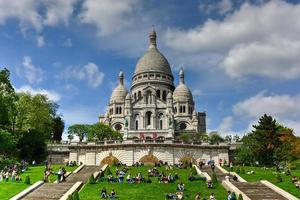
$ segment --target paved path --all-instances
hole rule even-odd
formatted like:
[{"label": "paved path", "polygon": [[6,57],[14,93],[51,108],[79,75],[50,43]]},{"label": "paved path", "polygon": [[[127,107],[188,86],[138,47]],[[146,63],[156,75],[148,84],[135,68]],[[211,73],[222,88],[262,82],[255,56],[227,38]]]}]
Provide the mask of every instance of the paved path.
[{"label": "paved path", "polygon": [[[230,176],[231,183],[234,185],[251,199],[254,200],[289,200],[271,189],[259,182],[243,182],[245,183],[240,182],[236,182],[232,181],[232,177],[230,174],[226,174],[222,172],[222,171],[215,167],[215,172],[217,176],[218,181],[223,182],[221,181],[225,180],[225,176],[228,175]],[[212,171],[210,167],[205,165],[202,169],[202,171],[208,173],[211,177],[212,175]]]},{"label": "paved path", "polygon": [[67,177],[66,181],[62,183],[46,183],[29,194],[22,199],[25,200],[59,200],[77,181],[81,181],[84,183],[87,181],[91,174],[92,174],[96,171],[100,171],[101,167],[99,166],[85,166],[77,173],[73,174],[73,173]]}]

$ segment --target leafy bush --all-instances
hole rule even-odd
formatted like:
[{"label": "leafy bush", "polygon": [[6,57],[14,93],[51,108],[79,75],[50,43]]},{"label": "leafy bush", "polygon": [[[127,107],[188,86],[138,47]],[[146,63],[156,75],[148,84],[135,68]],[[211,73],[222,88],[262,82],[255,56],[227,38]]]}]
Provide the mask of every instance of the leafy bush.
[{"label": "leafy bush", "polygon": [[231,195],[231,200],[237,200],[237,198],[235,192],[232,192]]},{"label": "leafy bush", "polygon": [[236,172],[237,173],[239,174],[241,171],[240,167],[237,167]]},{"label": "leafy bush", "polygon": [[218,181],[217,176],[215,172],[213,172],[212,177],[212,181],[214,184],[218,183]]},{"label": "leafy bush", "polygon": [[89,184],[95,184],[96,182],[96,181],[93,174],[91,174],[90,178],[89,176],[89,181],[88,179]]},{"label": "leafy bush", "polygon": [[105,175],[107,176],[108,175],[112,175],[112,174],[111,170],[109,166],[108,165],[105,171]]},{"label": "leafy bush", "polygon": [[75,200],[80,200],[79,195],[77,189],[73,194],[73,195],[72,199]]},{"label": "leafy bush", "polygon": [[243,200],[243,197],[241,193],[238,197],[238,200]]},{"label": "leafy bush", "polygon": [[29,185],[30,183],[30,177],[28,176],[26,176],[24,183]]},{"label": "leafy bush", "polygon": [[276,182],[279,183],[283,181],[283,180],[280,174],[278,173],[276,176]]},{"label": "leafy bush", "polygon": [[73,199],[72,195],[69,195],[67,199],[68,200],[73,200]]}]

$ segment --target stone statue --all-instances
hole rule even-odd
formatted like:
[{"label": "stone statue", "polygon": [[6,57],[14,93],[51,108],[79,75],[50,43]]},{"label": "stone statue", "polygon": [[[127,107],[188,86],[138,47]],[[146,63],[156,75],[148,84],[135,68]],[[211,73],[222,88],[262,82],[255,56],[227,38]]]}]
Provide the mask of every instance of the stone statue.
[{"label": "stone statue", "polygon": [[128,120],[129,119],[125,118],[125,125],[126,129],[128,126]]}]

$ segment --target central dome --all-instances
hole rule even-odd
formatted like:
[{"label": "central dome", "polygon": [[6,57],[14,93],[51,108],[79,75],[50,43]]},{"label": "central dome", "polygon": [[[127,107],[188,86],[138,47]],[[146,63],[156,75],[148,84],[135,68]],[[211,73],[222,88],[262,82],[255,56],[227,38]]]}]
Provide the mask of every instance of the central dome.
[{"label": "central dome", "polygon": [[172,76],[172,72],[168,61],[162,53],[157,49],[156,42],[156,33],[154,29],[153,29],[149,35],[150,43],[149,49],[146,52],[139,60],[137,63],[135,70],[135,74],[142,73],[140,72],[156,71],[164,73],[169,75]]},{"label": "central dome", "polygon": [[149,71],[157,71],[162,72],[167,74],[172,75],[171,69],[169,63],[165,57],[155,48],[149,48],[149,49],[139,60],[136,66],[135,70],[135,74],[142,72]]}]

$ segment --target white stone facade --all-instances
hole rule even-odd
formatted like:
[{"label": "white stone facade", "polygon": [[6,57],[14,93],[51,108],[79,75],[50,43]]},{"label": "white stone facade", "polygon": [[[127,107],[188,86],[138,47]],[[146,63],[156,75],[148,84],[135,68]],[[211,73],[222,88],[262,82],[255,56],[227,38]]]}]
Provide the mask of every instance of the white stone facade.
[{"label": "white stone facade", "polygon": [[206,133],[206,116],[205,112],[196,112],[192,94],[186,85],[184,79],[184,73],[181,69],[179,74],[180,80],[179,84],[175,89],[173,75],[168,61],[157,48],[156,41],[156,33],[153,29],[149,36],[150,45],[147,51],[139,60],[136,66],[131,85],[130,92],[124,87],[124,74],[120,71],[119,78],[119,84],[114,90],[111,96],[107,112],[99,117],[100,121],[108,124],[114,129],[121,132],[125,140],[130,139],[172,139],[177,135],[184,133],[195,133],[199,132]]}]

